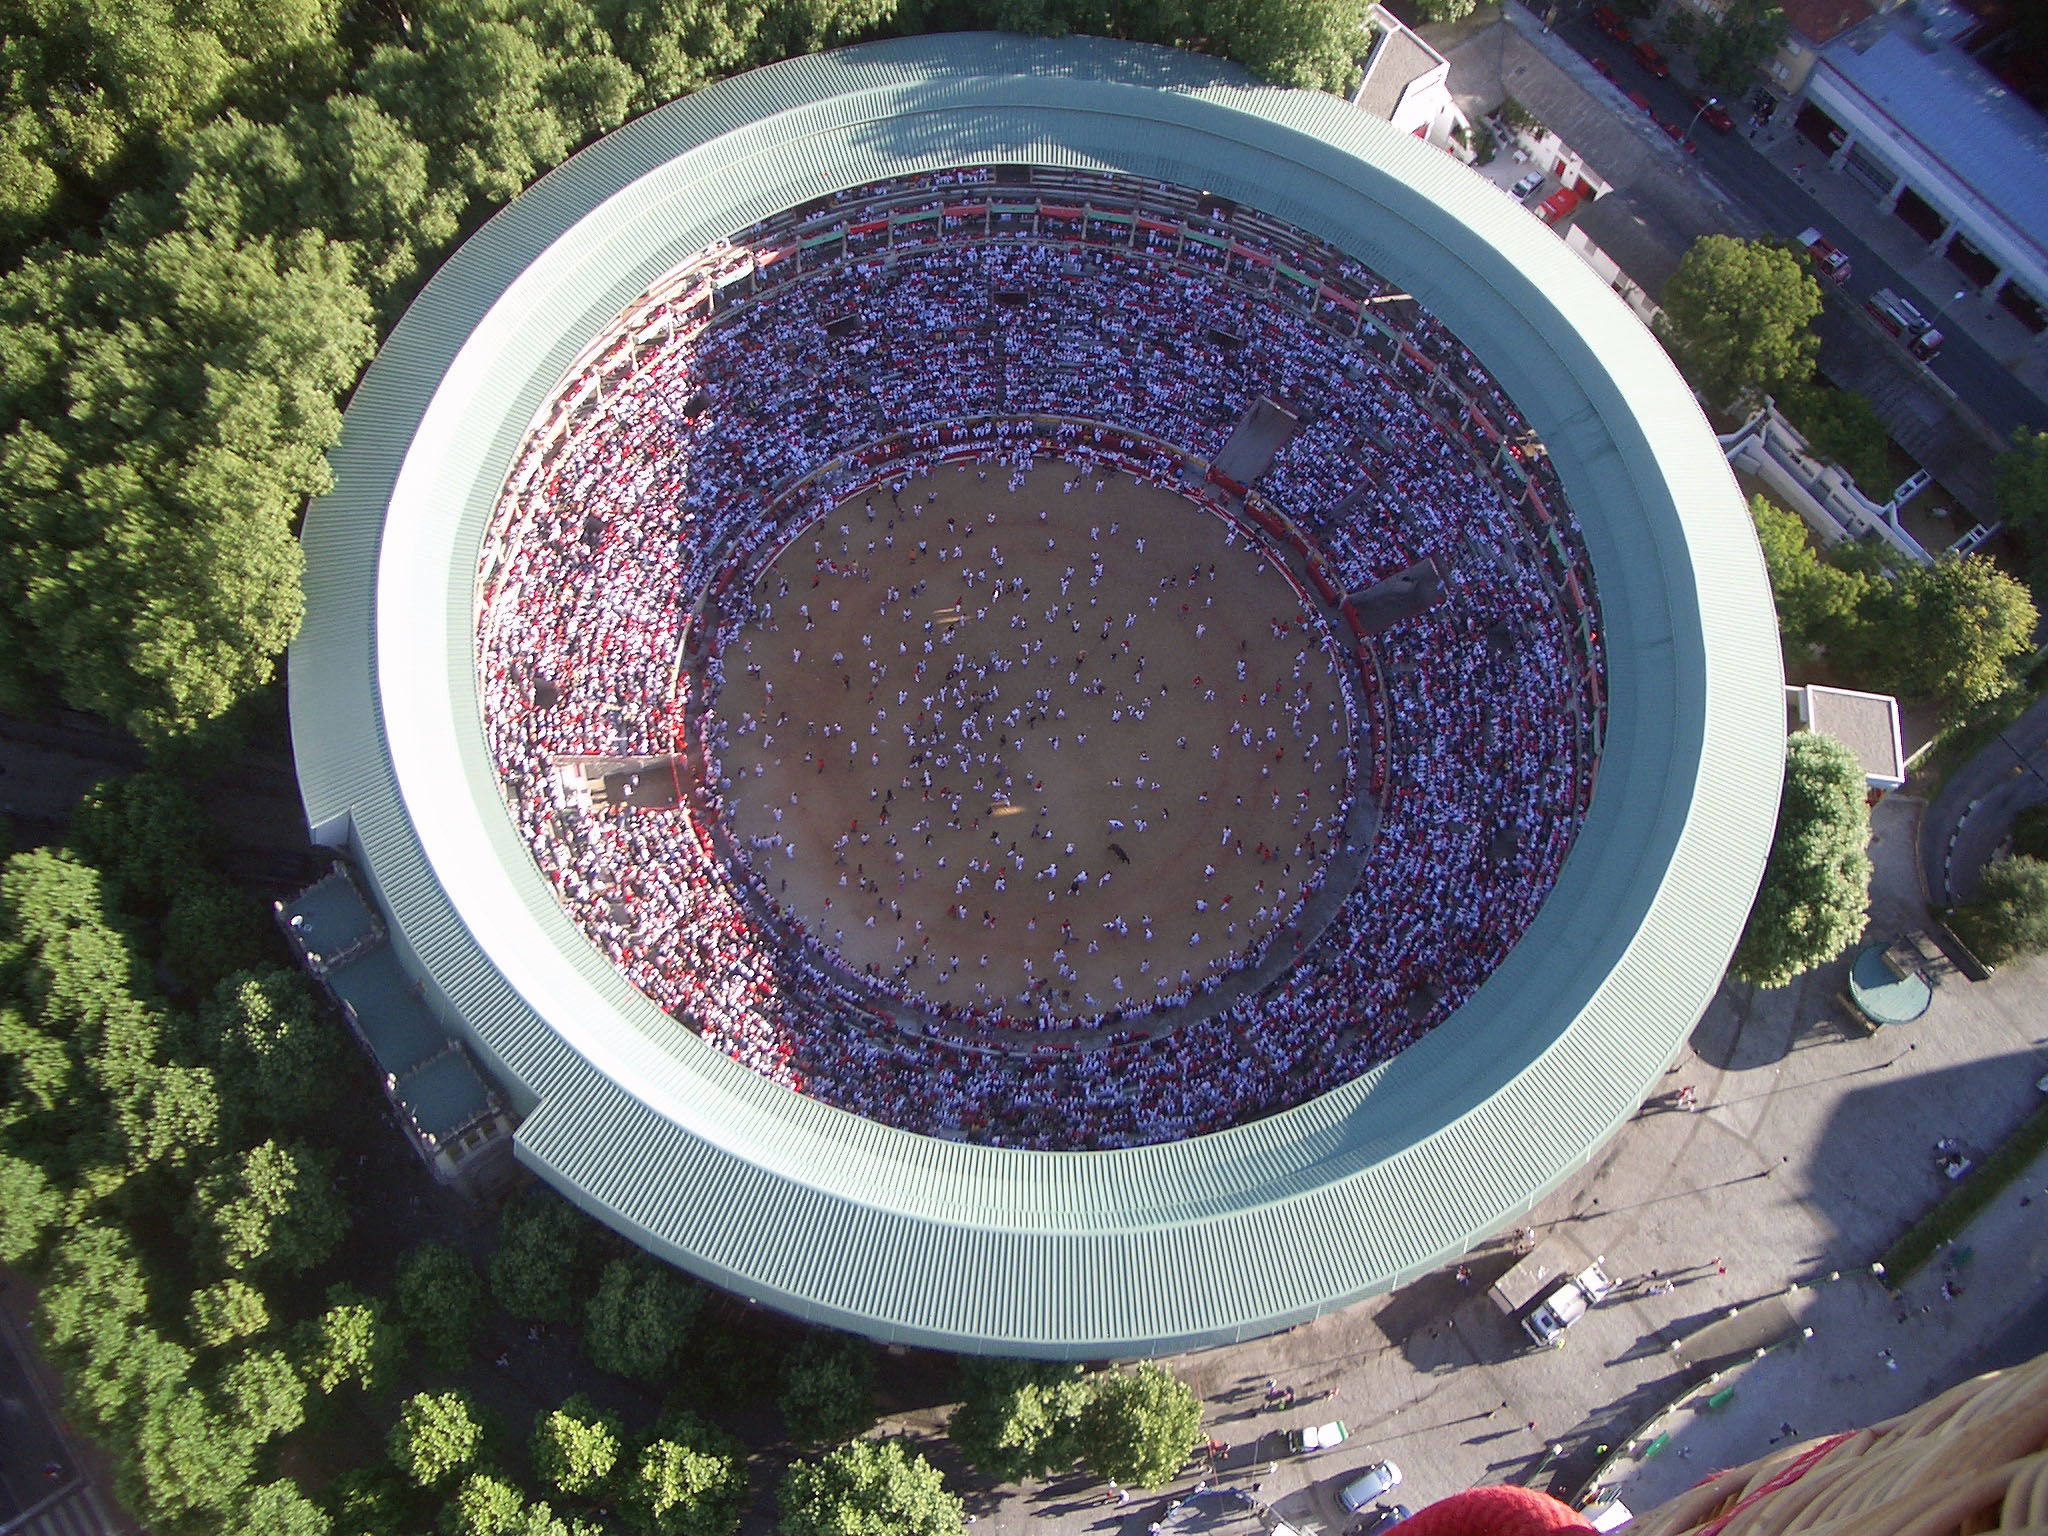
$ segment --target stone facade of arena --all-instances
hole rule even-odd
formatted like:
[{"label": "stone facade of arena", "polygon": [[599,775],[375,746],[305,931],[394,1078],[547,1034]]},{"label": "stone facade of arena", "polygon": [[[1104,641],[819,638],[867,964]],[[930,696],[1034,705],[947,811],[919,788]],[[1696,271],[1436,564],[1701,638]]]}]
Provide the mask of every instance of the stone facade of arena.
[{"label": "stone facade of arena", "polygon": [[[1782,749],[1775,627],[1759,552],[1708,426],[1657,345],[1549,232],[1454,162],[1327,97],[1265,88],[1212,60],[1101,41],[960,36],[887,43],[793,61],[731,80],[629,125],[533,187],[453,257],[397,328],[356,394],[335,459],[337,487],[307,517],[309,619],[291,655],[292,729],[313,835],[351,854],[430,1005],[482,1055],[521,1109],[520,1158],[573,1199],[653,1252],[753,1300],[880,1338],[966,1350],[1077,1358],[1162,1352],[1254,1336],[1389,1288],[1489,1235],[1590,1156],[1635,1107],[1705,1007],[1746,914],[1773,825]],[[1488,409],[1539,438],[1583,538],[1553,539],[1562,572],[1589,561],[1598,609],[1576,592],[1599,755],[1558,769],[1584,819],[1520,938],[1425,1036],[1316,1093],[1185,1122],[1208,1132],[1110,1151],[1026,1150],[886,1126],[747,1070],[685,1005],[665,1014],[578,929],[515,823],[485,741],[503,708],[479,682],[478,607],[493,597],[493,514],[566,387],[593,377],[591,344],[695,254],[792,209],[827,209],[840,193],[957,168],[1008,164],[1199,192],[1353,259],[1367,286],[1323,285],[1328,315],[1399,364],[1406,328],[1449,328],[1512,401]],[[1194,454],[1131,442],[1131,471],[1165,478],[1214,458],[1220,438]],[[1348,573],[1391,574],[1356,550],[1330,554]],[[1313,317],[1320,301],[1305,287],[1288,301]]]}]

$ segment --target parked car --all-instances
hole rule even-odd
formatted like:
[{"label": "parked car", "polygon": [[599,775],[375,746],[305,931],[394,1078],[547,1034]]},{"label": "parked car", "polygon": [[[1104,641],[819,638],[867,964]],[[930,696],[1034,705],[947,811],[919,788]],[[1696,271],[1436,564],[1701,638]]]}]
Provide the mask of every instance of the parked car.
[{"label": "parked car", "polygon": [[1678,123],[1655,118],[1658,127],[1687,153],[1697,154],[1697,147],[1692,141],[1687,133],[1686,128]]},{"label": "parked car", "polygon": [[1822,275],[1837,284],[1844,284],[1850,279],[1852,268],[1850,258],[1823,236],[1817,228],[1807,228],[1796,237],[1798,245],[1804,248]]},{"label": "parked car", "polygon": [[1347,1529],[1347,1536],[1382,1536],[1412,1517],[1413,1510],[1404,1504],[1379,1504],[1366,1516]]},{"label": "parked car", "polygon": [[1570,212],[1583,200],[1583,195],[1570,187],[1565,187],[1552,194],[1539,205],[1538,216],[1547,224],[1553,224]]},{"label": "parked car", "polygon": [[1589,61],[1592,67],[1597,73],[1611,81],[1616,78],[1612,67],[1604,58],[1593,56]]},{"label": "parked car", "polygon": [[1658,49],[1648,41],[1636,42],[1631,51],[1639,65],[1654,77],[1661,79],[1668,77],[1669,68]]},{"label": "parked car", "polygon": [[1522,1319],[1522,1326],[1532,1341],[1541,1347],[1553,1347],[1560,1342],[1564,1333],[1594,1305],[1612,1292],[1615,1285],[1596,1262],[1561,1282]]},{"label": "parked car", "polygon": [[1347,1427],[1340,1421],[1332,1421],[1319,1426],[1310,1426],[1287,1431],[1285,1439],[1290,1452],[1300,1454],[1329,1449],[1344,1442],[1348,1437]]},{"label": "parked car", "polygon": [[1912,304],[1887,288],[1878,290],[1866,303],[1866,309],[1889,334],[1902,341],[1912,355],[1924,361],[1932,359],[1944,340],[1942,333]]},{"label": "parked car", "polygon": [[1731,115],[1713,99],[1694,96],[1692,101],[1699,118],[1716,131],[1725,134],[1733,131],[1734,125]]},{"label": "parked car", "polygon": [[1542,186],[1546,175],[1540,170],[1532,170],[1519,179],[1512,187],[1511,194],[1519,200],[1526,200],[1528,196]]},{"label": "parked car", "polygon": [[1643,111],[1654,116],[1654,110],[1649,100],[1639,89],[1630,89],[1625,94],[1627,99]]},{"label": "parked car", "polygon": [[1367,1468],[1365,1472],[1340,1492],[1339,1501],[1347,1513],[1354,1513],[1399,1486],[1403,1478],[1398,1466],[1389,1460],[1383,1460]]},{"label": "parked car", "polygon": [[1630,41],[1632,34],[1625,20],[1608,6],[1595,6],[1590,13],[1590,19],[1597,29],[1614,40],[1625,43]]}]

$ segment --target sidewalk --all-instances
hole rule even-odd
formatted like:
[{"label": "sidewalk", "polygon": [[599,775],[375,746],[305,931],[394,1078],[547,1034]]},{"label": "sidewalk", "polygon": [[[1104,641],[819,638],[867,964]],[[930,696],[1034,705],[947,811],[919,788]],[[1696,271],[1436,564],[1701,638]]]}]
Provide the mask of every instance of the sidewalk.
[{"label": "sidewalk", "polygon": [[2044,1154],[2010,1190],[1968,1226],[1945,1264],[1930,1264],[1893,1295],[1866,1270],[1811,1277],[1818,1283],[1788,1295],[1796,1324],[1812,1334],[1722,1370],[1715,1379],[1701,1383],[1632,1438],[1638,1449],[1666,1434],[1670,1439],[1646,1459],[1622,1461],[1623,1474],[1602,1486],[1638,1511],[1650,1509],[1721,1469],[1746,1464],[1787,1443],[1803,1443],[1892,1417],[1970,1377],[1975,1345],[1994,1337],[2036,1302],[2048,1265],[2048,1156]]}]

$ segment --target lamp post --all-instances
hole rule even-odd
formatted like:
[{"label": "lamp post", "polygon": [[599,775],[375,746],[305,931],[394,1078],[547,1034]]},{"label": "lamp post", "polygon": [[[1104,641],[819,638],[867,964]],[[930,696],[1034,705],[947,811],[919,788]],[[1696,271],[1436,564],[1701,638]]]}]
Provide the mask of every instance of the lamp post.
[{"label": "lamp post", "polygon": [[1681,142],[1689,141],[1692,132],[1705,110],[1719,106],[1718,97],[1709,97],[1698,108],[1681,138]]}]

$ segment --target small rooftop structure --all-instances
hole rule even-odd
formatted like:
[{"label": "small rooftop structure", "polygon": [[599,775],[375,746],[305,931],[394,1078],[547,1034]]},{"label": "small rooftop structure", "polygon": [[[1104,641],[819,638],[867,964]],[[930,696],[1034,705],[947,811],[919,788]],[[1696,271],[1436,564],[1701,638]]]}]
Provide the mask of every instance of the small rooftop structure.
[{"label": "small rooftop structure", "polygon": [[1787,686],[1788,730],[1805,729],[1837,739],[1849,748],[1864,771],[1868,785],[1881,792],[1901,788],[1906,780],[1899,705],[1893,696],[1815,685]]},{"label": "small rooftop structure", "polygon": [[1930,1008],[1934,989],[1918,947],[1906,939],[1887,944],[1871,943],[1859,951],[1851,964],[1848,987],[1851,1005],[1875,1026],[1909,1023],[1921,1018]]},{"label": "small rooftop structure", "polygon": [[311,973],[324,984],[377,1067],[384,1091],[420,1154],[443,1182],[474,1184],[487,1163],[474,1155],[494,1146],[505,1163],[513,1123],[462,1045],[442,1027],[387,941],[386,926],[344,871],[338,868],[289,901],[276,903],[275,913]]},{"label": "small rooftop structure", "polygon": [[1385,8],[1375,5],[1369,18],[1377,36],[1366,60],[1361,79],[1351,99],[1356,106],[1406,133],[1448,150],[1454,126],[1470,126],[1452,98],[1449,87],[1450,62]]}]

